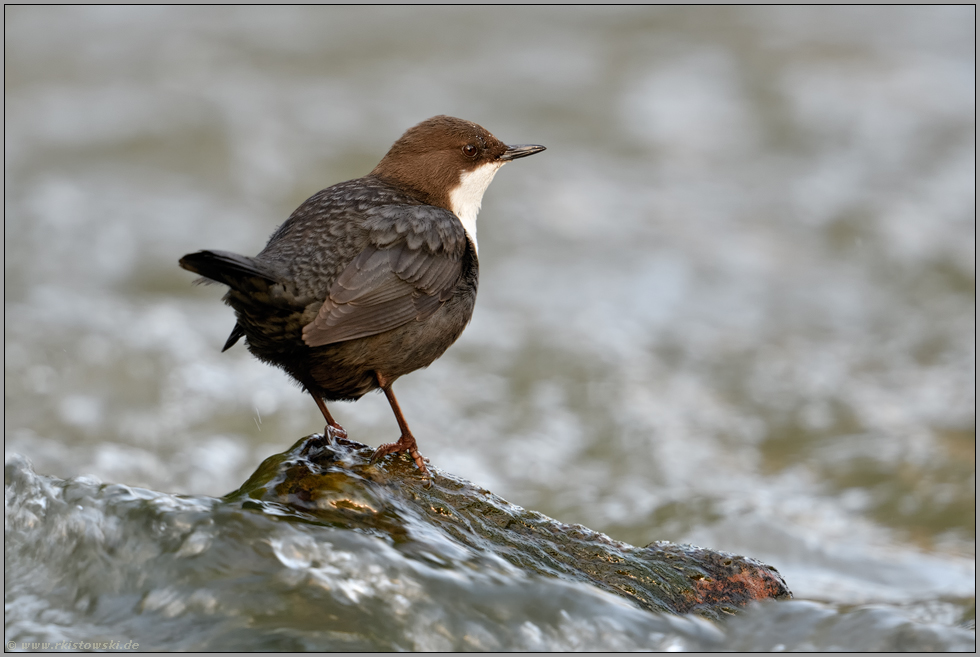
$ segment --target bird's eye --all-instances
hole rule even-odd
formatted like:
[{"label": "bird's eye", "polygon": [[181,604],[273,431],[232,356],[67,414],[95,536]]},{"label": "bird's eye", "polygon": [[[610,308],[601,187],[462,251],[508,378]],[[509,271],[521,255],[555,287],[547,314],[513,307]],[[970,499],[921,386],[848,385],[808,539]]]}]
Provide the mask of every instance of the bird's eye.
[{"label": "bird's eye", "polygon": [[471,158],[476,156],[478,150],[476,146],[472,144],[468,144],[462,147],[463,154]]}]

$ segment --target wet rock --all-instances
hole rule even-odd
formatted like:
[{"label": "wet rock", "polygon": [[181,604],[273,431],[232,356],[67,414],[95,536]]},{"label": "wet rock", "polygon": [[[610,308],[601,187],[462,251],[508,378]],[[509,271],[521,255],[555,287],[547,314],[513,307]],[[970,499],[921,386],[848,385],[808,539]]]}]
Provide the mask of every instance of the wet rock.
[{"label": "wet rock", "polygon": [[791,593],[777,570],[756,560],[694,546],[657,542],[641,548],[622,543],[579,525],[569,525],[509,503],[489,491],[431,466],[432,480],[424,480],[410,461],[396,456],[371,465],[372,448],[357,443],[314,435],[297,442],[289,451],[267,458],[240,489],[226,496],[224,501],[241,503],[244,508],[384,537],[399,551],[430,563],[470,561],[475,568],[483,561],[506,562],[526,572],[590,584],[623,597],[648,610],[678,614],[694,613],[715,620],[756,600],[792,598]]}]

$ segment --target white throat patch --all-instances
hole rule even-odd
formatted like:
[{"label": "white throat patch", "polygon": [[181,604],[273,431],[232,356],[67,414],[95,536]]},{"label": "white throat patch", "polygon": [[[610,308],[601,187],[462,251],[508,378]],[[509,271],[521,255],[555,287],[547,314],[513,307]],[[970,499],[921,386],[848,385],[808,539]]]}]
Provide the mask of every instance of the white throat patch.
[{"label": "white throat patch", "polygon": [[458,186],[454,188],[450,194],[450,203],[452,211],[460,220],[469,237],[478,253],[476,221],[478,213],[481,207],[483,196],[498,169],[507,162],[495,162],[486,164],[469,172],[462,174]]}]

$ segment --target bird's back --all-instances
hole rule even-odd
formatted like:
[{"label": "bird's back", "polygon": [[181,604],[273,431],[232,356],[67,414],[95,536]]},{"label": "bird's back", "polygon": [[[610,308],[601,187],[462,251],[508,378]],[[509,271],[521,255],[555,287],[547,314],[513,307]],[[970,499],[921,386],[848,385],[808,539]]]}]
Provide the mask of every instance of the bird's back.
[{"label": "bird's back", "polygon": [[372,219],[378,208],[395,204],[408,206],[421,204],[414,197],[378,179],[369,176],[333,185],[318,192],[302,203],[272,235],[267,244],[255,258],[281,272],[284,280],[293,288],[297,297],[325,299],[330,287],[355,257],[368,245]]}]

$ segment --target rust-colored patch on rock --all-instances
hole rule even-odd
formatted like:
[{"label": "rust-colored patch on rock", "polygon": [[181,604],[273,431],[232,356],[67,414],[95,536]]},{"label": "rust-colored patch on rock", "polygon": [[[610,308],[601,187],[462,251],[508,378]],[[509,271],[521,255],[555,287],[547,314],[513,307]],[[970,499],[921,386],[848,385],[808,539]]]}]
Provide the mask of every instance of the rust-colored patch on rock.
[{"label": "rust-colored patch on rock", "polygon": [[715,573],[715,577],[707,577],[693,581],[697,597],[696,605],[707,604],[713,606],[729,604],[741,607],[755,600],[789,598],[791,595],[785,583],[775,569],[750,559],[740,558],[737,566],[733,560],[731,567],[722,572]]},{"label": "rust-colored patch on rock", "polygon": [[675,612],[680,613],[702,613],[708,609],[731,614],[752,601],[770,599],[790,599],[792,595],[781,575],[776,569],[755,559],[693,546],[658,542],[645,547],[650,559],[662,563],[672,563],[676,574],[686,577],[689,586],[675,589],[679,595],[672,596]]}]

